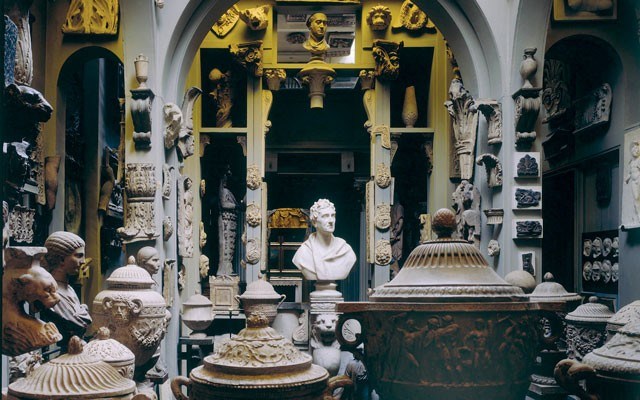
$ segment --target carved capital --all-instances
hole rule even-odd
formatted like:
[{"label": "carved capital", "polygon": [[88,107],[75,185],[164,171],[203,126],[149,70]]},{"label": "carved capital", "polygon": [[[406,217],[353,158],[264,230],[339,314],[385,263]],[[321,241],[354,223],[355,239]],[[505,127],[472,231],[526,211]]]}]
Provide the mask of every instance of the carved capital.
[{"label": "carved capital", "polygon": [[485,153],[477,157],[476,161],[477,165],[484,165],[486,170],[487,180],[488,186],[491,188],[502,187],[503,178],[502,165],[498,157],[494,155],[489,153]]},{"label": "carved capital", "polygon": [[376,64],[375,73],[376,76],[383,80],[394,80],[398,78],[400,70],[400,64],[399,51],[403,46],[405,42],[396,42],[385,40],[375,40],[373,43],[372,53]]},{"label": "carved capital", "polygon": [[502,143],[502,119],[501,104],[495,100],[477,100],[476,102],[478,110],[480,110],[484,116],[488,124],[487,142],[491,145]]},{"label": "carved capital", "polygon": [[478,120],[477,106],[474,99],[465,87],[460,79],[454,78],[451,82],[449,90],[449,99],[444,104],[453,120],[454,145],[455,153],[458,158],[460,174],[461,179],[472,179],[473,175],[474,155],[476,140]]},{"label": "carved capital", "polygon": [[263,53],[262,40],[229,45],[229,50],[235,61],[255,77],[261,77],[263,74],[263,68],[262,63]]},{"label": "carved capital", "polygon": [[35,219],[36,210],[18,205],[16,205],[9,214],[8,227],[10,236],[16,243],[32,243],[34,238],[34,231],[33,226]]},{"label": "carved capital", "polygon": [[363,91],[373,89],[375,81],[375,71],[371,70],[361,70],[359,73],[360,84]]},{"label": "carved capital", "polygon": [[125,226],[116,230],[126,244],[132,242],[143,240],[153,240],[159,236],[159,232],[156,231],[155,220],[154,200],[157,187],[157,183],[155,175],[155,166],[150,163],[130,163],[125,165],[125,192],[127,197],[125,219]]},{"label": "carved capital", "polygon": [[266,81],[268,89],[272,91],[278,91],[283,82],[286,80],[286,71],[281,68],[277,69],[266,69],[264,72],[265,81]]}]

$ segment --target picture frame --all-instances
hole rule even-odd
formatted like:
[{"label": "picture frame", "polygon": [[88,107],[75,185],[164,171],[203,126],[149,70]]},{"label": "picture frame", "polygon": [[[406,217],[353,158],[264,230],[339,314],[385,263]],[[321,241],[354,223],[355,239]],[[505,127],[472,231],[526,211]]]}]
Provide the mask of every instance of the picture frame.
[{"label": "picture frame", "polygon": [[583,1],[580,6],[570,6],[568,0],[554,0],[553,5],[553,17],[555,21],[612,21],[617,19],[617,12],[618,0],[607,0],[599,2],[593,1]]},{"label": "picture frame", "polygon": [[581,286],[582,290],[588,292],[614,294],[618,294],[619,268],[619,235],[618,230],[610,230],[606,231],[584,232],[581,237],[581,246],[578,253],[580,262],[579,269],[581,277]]}]

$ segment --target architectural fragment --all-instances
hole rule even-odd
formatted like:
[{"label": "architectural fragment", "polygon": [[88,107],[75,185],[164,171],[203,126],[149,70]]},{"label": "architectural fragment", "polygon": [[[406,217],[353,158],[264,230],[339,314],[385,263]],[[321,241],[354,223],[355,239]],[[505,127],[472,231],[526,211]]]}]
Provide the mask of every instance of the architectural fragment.
[{"label": "architectural fragment", "polygon": [[210,261],[208,257],[206,255],[202,254],[200,255],[199,264],[199,275],[201,279],[202,279],[206,278],[209,274],[210,265]]},{"label": "architectural fragment", "polygon": [[542,103],[546,111],[546,116],[542,123],[547,123],[564,115],[571,105],[571,98],[568,87],[569,81],[569,75],[568,64],[562,61],[553,59],[545,59],[544,64]]},{"label": "architectural fragment", "polygon": [[[16,47],[18,39],[18,29],[11,19],[5,14],[4,17],[4,64],[4,85],[5,87],[15,82],[15,77],[16,51]],[[13,375],[10,371],[10,380]]]},{"label": "architectural fragment", "polygon": [[476,162],[480,166],[484,165],[486,170],[487,180],[488,186],[491,188],[502,187],[503,176],[502,169],[502,165],[499,158],[494,155],[489,153],[485,153],[477,157]]},{"label": "architectural fragment", "polygon": [[382,31],[388,28],[391,22],[392,18],[391,12],[389,7],[379,4],[370,9],[367,14],[366,21],[372,30],[377,31]]},{"label": "architectural fragment", "polygon": [[32,243],[34,238],[34,225],[36,210],[18,205],[14,206],[9,215],[8,226],[10,236],[14,242],[21,243]]},{"label": "architectural fragment", "polygon": [[503,221],[504,214],[504,210],[502,209],[487,209],[483,211],[488,220],[485,222],[489,225],[502,225]]},{"label": "architectural fragment", "polygon": [[375,218],[375,225],[378,230],[384,231],[390,228],[391,224],[391,208],[389,204],[384,203],[376,205]]},{"label": "architectural fragment", "polygon": [[481,111],[488,123],[487,144],[494,145],[502,143],[502,117],[501,104],[495,100],[476,100],[477,109]]},{"label": "architectural fragment", "polygon": [[[539,159],[539,153],[524,153],[525,154],[518,160],[516,168],[517,178],[529,177],[538,177],[540,173],[539,166],[537,159]],[[516,153],[519,154],[523,154],[523,153]]]},{"label": "architectural fragment", "polygon": [[28,86],[18,85],[12,83],[4,88],[4,109],[5,115],[11,115],[13,118],[6,118],[4,122],[3,140],[5,143],[26,141],[30,146],[35,147],[37,138],[41,131],[40,124],[49,120],[53,112],[53,108],[39,91]]},{"label": "architectural fragment", "polygon": [[272,91],[278,91],[283,82],[286,80],[286,71],[281,68],[277,69],[267,69],[264,71],[265,81],[266,79],[268,89]]},{"label": "architectural fragment", "polygon": [[392,181],[390,167],[383,163],[379,163],[376,167],[375,181],[378,186],[379,187],[384,189],[390,186]]},{"label": "architectural fragment", "polygon": [[168,241],[171,237],[173,235],[174,229],[172,220],[171,220],[170,216],[165,216],[165,217],[162,224],[163,228],[163,239],[164,241]]},{"label": "architectural fragment", "polygon": [[392,247],[389,240],[381,239],[376,242],[375,247],[375,265],[390,265],[392,258]]},{"label": "architectural fragment", "polygon": [[330,85],[334,80],[336,75],[335,70],[323,61],[318,60],[314,60],[305,65],[298,75],[304,85],[309,86],[310,108],[323,108],[324,90],[326,85]]},{"label": "architectural fragment", "polygon": [[536,138],[535,124],[537,120],[541,103],[540,94],[541,88],[537,87],[533,87],[532,81],[538,68],[538,64],[534,57],[537,50],[536,48],[525,48],[524,53],[523,60],[520,67],[520,72],[523,82],[523,87],[511,96],[515,102],[515,118],[516,140],[516,146],[530,146]]},{"label": "architectural fragment", "polygon": [[165,125],[164,141],[164,145],[166,149],[170,149],[174,146],[176,141],[179,136],[183,121],[182,120],[182,112],[176,104],[172,103],[166,103],[163,107],[163,112]]},{"label": "architectural fragment", "polygon": [[220,182],[219,191],[219,203],[220,207],[218,219],[218,240],[219,258],[217,276],[224,276],[233,274],[233,263],[237,233],[237,213],[238,203],[234,195],[228,187],[228,177],[230,173],[229,170],[223,177]]},{"label": "architectural fragment", "polygon": [[410,0],[405,0],[401,6],[398,21],[392,28],[404,28],[410,31],[418,31],[424,28],[435,29],[435,25],[421,9],[414,3]]},{"label": "architectural fragment", "polygon": [[202,92],[198,87],[190,87],[184,94],[182,106],[182,123],[178,138],[176,145],[178,154],[183,160],[191,156],[195,153],[195,139],[193,135],[193,110],[195,102]]},{"label": "architectural fragment", "polygon": [[174,295],[175,290],[174,287],[176,280],[176,269],[175,271],[176,259],[165,259],[164,264],[163,275],[163,279],[162,294],[167,304],[167,307],[173,307]]},{"label": "architectural fragment", "polygon": [[250,203],[247,207],[246,212],[246,216],[247,224],[251,227],[258,227],[261,223],[261,211],[258,205],[254,203]]},{"label": "architectural fragment", "polygon": [[477,106],[469,91],[465,89],[460,79],[454,78],[451,82],[449,90],[449,100],[444,104],[452,118],[453,122],[453,129],[455,141],[454,146],[455,153],[458,158],[461,179],[466,180],[472,179],[478,122]]},{"label": "architectural fragment", "polygon": [[247,187],[252,190],[257,190],[260,186],[262,181],[260,173],[260,170],[258,166],[254,164],[247,166],[247,178],[246,176],[247,183]]},{"label": "architectural fragment", "polygon": [[228,315],[229,310],[237,310],[239,307],[238,294],[239,296],[239,276],[235,275],[220,275],[216,276],[209,276],[210,295],[210,299],[213,304],[213,311]]},{"label": "architectural fragment", "polygon": [[209,79],[214,86],[214,89],[208,94],[216,101],[216,127],[232,127],[233,123],[231,119],[231,111],[233,107],[233,96],[231,71],[227,71],[226,73],[222,73],[218,68],[213,68],[209,74]]},{"label": "architectural fragment", "polygon": [[494,239],[491,239],[488,244],[487,251],[489,256],[494,257],[495,257],[499,256],[501,249],[498,241]]},{"label": "architectural fragment", "polygon": [[33,58],[32,51],[30,15],[29,10],[34,0],[9,0],[4,2],[4,13],[10,19],[17,29],[17,35],[15,49],[14,80],[16,84],[30,86],[33,79]]},{"label": "architectural fragment", "polygon": [[246,262],[253,265],[258,264],[260,260],[261,255],[260,242],[258,239],[253,238],[248,240],[246,244]]},{"label": "architectural fragment", "polygon": [[515,200],[517,210],[518,209],[539,209],[541,206],[541,191],[530,188],[515,188],[514,200]]},{"label": "architectural fragment", "polygon": [[543,229],[542,226],[542,220],[514,220],[515,229],[515,233],[514,238],[520,239],[521,238],[542,238]]},{"label": "architectural fragment", "polygon": [[211,30],[214,34],[220,38],[222,38],[225,36],[234,28],[238,21],[240,12],[238,6],[234,5],[226,11],[218,20],[213,26]]},{"label": "architectural fragment", "polygon": [[229,45],[229,50],[235,61],[244,68],[252,75],[256,77],[261,77],[263,74],[263,68],[262,63],[263,53],[262,40]]},{"label": "architectural fragment", "polygon": [[87,35],[116,35],[118,32],[119,4],[119,0],[71,0],[65,21],[62,27],[62,32],[66,34]]},{"label": "architectural fragment", "polygon": [[125,243],[129,243],[142,240],[153,240],[159,236],[155,224],[155,210],[154,205],[155,195],[157,188],[157,183],[155,175],[155,166],[151,163],[128,163],[125,167],[125,179],[126,209],[124,227],[118,228],[117,231]]},{"label": "architectural fragment", "polygon": [[257,7],[245,9],[240,11],[239,17],[250,29],[254,31],[258,31],[266,29],[268,25],[269,21],[268,15],[270,7],[269,5],[263,5]]},{"label": "architectural fragment", "polygon": [[193,238],[193,217],[194,207],[193,203],[194,197],[194,191],[191,177],[185,176],[179,179],[178,190],[178,221],[177,225],[178,239],[178,254],[183,257],[188,258],[193,257],[193,251],[194,247]]},{"label": "architectural fragment", "polygon": [[481,217],[480,213],[481,205],[481,196],[479,190],[467,180],[462,180],[452,195],[453,202],[452,207],[455,211],[456,229],[452,237],[469,241],[479,248],[480,244],[481,226]]},{"label": "architectural fragment", "polygon": [[373,44],[372,53],[376,64],[375,71],[375,76],[382,80],[392,81],[398,78],[400,71],[400,64],[399,51],[404,46],[404,42],[397,42],[385,40],[374,40]]},{"label": "architectural fragment", "polygon": [[136,78],[139,84],[138,89],[131,89],[131,94],[132,98],[131,105],[131,112],[134,128],[133,139],[137,149],[147,149],[151,147],[151,111],[154,98],[154,94],[152,90],[148,88],[146,82],[148,78],[149,58],[140,53],[136,58],[134,62],[136,74]]},{"label": "architectural fragment", "polygon": [[607,82],[600,86],[582,98],[578,99],[574,102],[574,129],[573,133],[577,135],[582,135],[600,126],[605,125],[609,123],[612,97],[612,91],[611,87]]}]

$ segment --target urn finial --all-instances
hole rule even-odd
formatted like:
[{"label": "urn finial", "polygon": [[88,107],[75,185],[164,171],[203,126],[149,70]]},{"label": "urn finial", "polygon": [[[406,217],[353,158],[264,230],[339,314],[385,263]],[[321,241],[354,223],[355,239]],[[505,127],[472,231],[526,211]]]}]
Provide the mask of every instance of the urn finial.
[{"label": "urn finial", "polygon": [[456,228],[455,214],[450,209],[446,208],[442,208],[437,211],[433,216],[432,223],[432,229],[437,235],[439,239],[444,238],[450,238],[452,234]]}]

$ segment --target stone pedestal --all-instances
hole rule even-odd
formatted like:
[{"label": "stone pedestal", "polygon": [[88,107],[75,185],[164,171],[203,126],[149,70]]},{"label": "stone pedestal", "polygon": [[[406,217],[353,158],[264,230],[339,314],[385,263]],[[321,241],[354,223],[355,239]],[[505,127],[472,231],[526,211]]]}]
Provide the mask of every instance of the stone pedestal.
[{"label": "stone pedestal", "polygon": [[239,304],[236,298],[239,294],[239,277],[235,275],[223,276],[218,277],[214,276],[209,276],[210,294],[210,299],[213,304],[213,309],[214,313],[227,313],[230,311],[239,312]]},{"label": "stone pedestal", "polygon": [[337,375],[340,365],[341,355],[340,346],[336,337],[336,327],[338,319],[338,314],[336,311],[336,304],[344,301],[342,293],[336,290],[337,284],[332,281],[318,281],[316,284],[316,290],[310,294],[310,301],[311,305],[310,314],[310,351],[313,357],[313,362],[327,369],[331,376]]},{"label": "stone pedestal", "polygon": [[334,80],[336,73],[328,64],[323,61],[317,60],[313,60],[306,64],[304,68],[300,71],[298,75],[302,82],[309,87],[310,108],[323,108],[323,100],[325,96],[324,89],[326,85],[330,85]]}]

